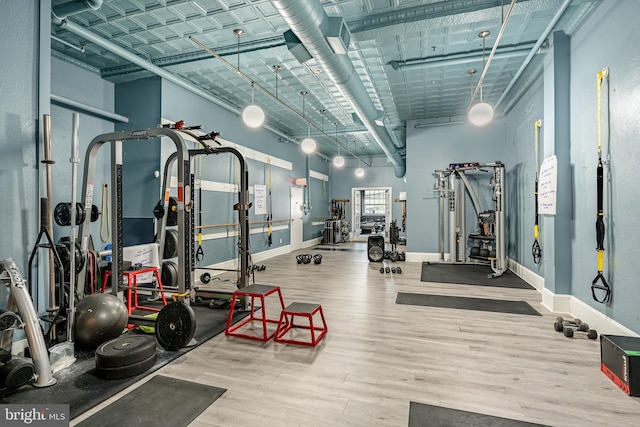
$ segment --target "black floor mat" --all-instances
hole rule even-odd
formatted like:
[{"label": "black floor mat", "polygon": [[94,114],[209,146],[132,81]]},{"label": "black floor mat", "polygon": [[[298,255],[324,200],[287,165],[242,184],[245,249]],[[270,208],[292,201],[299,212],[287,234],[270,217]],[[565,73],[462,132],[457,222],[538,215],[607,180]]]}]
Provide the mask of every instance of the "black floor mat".
[{"label": "black floor mat", "polygon": [[[196,347],[183,348],[177,351],[167,351],[157,343],[157,361],[151,369],[137,376],[123,379],[107,380],[102,379],[95,375],[94,351],[76,351],[76,362],[68,368],[58,372],[53,376],[59,380],[55,385],[45,388],[36,388],[29,386],[25,386],[10,395],[3,397],[0,401],[5,404],[12,403],[20,404],[38,402],[50,404],[69,404],[71,420],[152,372],[157,370]],[[224,331],[228,314],[228,309],[211,309],[207,307],[193,306],[196,317],[196,329],[194,337],[198,345]],[[234,323],[249,314],[248,312],[239,313],[235,312]],[[169,410],[177,409],[170,406]]]},{"label": "black floor mat", "polygon": [[160,426],[185,427],[207,408],[227,390],[224,389],[188,381],[158,375],[131,392],[110,404],[81,422],[76,426],[89,427],[130,426]]},{"label": "black floor mat", "polygon": [[409,420],[408,427],[422,427],[426,426],[435,427],[456,427],[460,426],[471,427],[545,427],[545,425],[492,416],[488,415],[425,404],[410,401]]},{"label": "black floor mat", "polygon": [[436,263],[422,262],[421,282],[431,282],[459,284],[487,286],[528,289],[534,289],[533,287],[509,270],[505,271],[501,276],[493,278],[487,278],[492,271],[489,265],[475,264],[445,263]]},{"label": "black floor mat", "polygon": [[497,300],[491,299],[462,297],[439,295],[407,293],[399,292],[395,303],[400,304],[445,308],[508,313],[513,314],[534,315],[541,316],[538,312],[525,301],[507,300]]}]

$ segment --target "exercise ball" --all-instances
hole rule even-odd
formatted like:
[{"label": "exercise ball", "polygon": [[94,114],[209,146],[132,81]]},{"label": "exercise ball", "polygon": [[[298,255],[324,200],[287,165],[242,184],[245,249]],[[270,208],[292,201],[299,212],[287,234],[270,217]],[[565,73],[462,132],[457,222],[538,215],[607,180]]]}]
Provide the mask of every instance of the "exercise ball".
[{"label": "exercise ball", "polygon": [[111,294],[95,294],[86,297],[79,302],[76,308],[76,317],[74,333],[75,341],[79,347],[86,349],[94,349],[101,344],[109,340],[119,337],[122,333],[126,326],[128,321],[128,315],[126,306],[119,298]]}]

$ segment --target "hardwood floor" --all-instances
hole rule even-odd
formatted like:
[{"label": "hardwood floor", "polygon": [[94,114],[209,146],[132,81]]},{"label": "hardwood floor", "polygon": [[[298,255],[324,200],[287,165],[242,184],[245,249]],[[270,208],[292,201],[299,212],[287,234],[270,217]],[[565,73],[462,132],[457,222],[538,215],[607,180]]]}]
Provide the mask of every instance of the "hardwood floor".
[{"label": "hardwood floor", "polygon": [[[314,250],[309,248],[263,261],[268,269],[257,273],[256,283],[281,286],[286,305],[295,301],[322,304],[329,332],[316,348],[270,342],[264,343],[220,334],[156,373],[225,388],[227,392],[189,425],[193,427],[231,426],[407,426],[410,400],[418,402],[555,426],[637,426],[640,422],[640,398],[628,397],[600,372],[599,340],[589,340],[582,336],[570,340],[553,330],[555,315],[540,305],[540,294],[535,290],[420,282],[421,263],[394,263],[404,270],[396,275],[379,273],[380,263],[368,263],[364,243],[344,243],[336,248],[349,250]],[[527,301],[543,316],[533,316],[412,306],[395,304],[397,291]],[[322,264],[296,264],[297,253],[321,253]],[[125,391],[72,421],[71,426],[125,393]],[[175,407],[161,410],[181,410],[177,401]]]}]

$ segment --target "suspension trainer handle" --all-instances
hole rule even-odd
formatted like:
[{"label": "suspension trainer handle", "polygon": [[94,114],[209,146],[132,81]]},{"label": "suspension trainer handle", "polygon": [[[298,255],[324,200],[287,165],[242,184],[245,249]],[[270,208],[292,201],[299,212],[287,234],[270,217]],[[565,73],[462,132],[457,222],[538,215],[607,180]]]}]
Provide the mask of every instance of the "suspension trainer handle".
[{"label": "suspension trainer handle", "polygon": [[[609,303],[611,299],[611,288],[607,282],[601,271],[600,270],[594,279],[593,279],[591,287],[593,299],[597,302],[605,304]],[[596,290],[604,291],[604,296],[602,299],[598,299],[596,295]],[[600,259],[600,252],[599,257]]]}]

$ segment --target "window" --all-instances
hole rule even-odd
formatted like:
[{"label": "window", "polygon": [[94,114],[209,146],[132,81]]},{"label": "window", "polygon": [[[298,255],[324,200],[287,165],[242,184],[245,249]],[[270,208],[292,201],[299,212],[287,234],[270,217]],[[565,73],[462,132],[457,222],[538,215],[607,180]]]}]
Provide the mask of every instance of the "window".
[{"label": "window", "polygon": [[363,190],[363,215],[371,215],[376,214],[385,215],[386,211],[386,189],[375,189],[373,190]]}]

